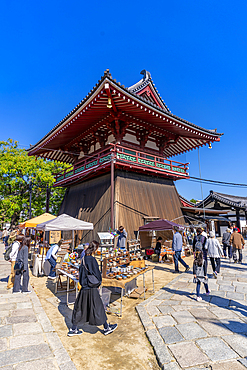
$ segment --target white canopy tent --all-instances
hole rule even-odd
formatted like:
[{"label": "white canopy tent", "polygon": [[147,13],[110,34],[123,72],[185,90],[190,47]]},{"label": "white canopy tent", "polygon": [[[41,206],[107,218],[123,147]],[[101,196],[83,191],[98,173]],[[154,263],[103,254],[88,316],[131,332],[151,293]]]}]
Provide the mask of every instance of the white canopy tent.
[{"label": "white canopy tent", "polygon": [[50,231],[55,231],[59,230],[63,231],[76,230],[93,230],[93,223],[86,222],[72,217],[66,214],[63,214],[52,220],[48,221],[47,221],[37,225],[36,228],[37,230]]}]

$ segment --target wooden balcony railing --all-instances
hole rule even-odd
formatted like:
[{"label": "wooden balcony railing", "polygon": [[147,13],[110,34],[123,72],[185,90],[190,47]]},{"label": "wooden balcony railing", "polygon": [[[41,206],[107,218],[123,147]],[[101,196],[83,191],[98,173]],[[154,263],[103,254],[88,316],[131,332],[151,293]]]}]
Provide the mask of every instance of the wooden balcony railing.
[{"label": "wooden balcony railing", "polygon": [[72,180],[74,178],[83,177],[93,170],[95,170],[109,166],[112,159],[115,164],[126,166],[133,169],[144,170],[147,172],[154,172],[158,174],[170,174],[178,178],[185,178],[189,177],[188,171],[188,163],[184,164],[176,161],[170,160],[160,156],[151,155],[143,151],[136,150],[119,144],[108,144],[105,148],[95,153],[85,156],[73,166],[69,168],[61,173],[56,175],[56,181],[55,186],[59,183],[65,183]]}]

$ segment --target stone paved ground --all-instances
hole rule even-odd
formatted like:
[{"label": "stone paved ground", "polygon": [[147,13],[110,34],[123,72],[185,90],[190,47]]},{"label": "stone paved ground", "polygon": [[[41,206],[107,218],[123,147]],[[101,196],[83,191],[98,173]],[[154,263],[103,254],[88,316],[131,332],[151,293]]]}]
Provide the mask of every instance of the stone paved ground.
[{"label": "stone paved ground", "polygon": [[0,244],[0,369],[9,370],[52,370],[56,369],[65,370],[72,370],[76,368],[62,344],[40,303],[39,299],[34,291],[30,294],[24,295],[22,293],[14,294],[6,289],[7,281],[6,277],[10,274],[10,264],[3,259],[3,253],[4,249],[3,244]]},{"label": "stone paved ground", "polygon": [[191,369],[196,370],[202,369],[223,370],[246,370],[247,365],[247,275],[246,252],[244,252],[244,264],[234,264],[223,260],[220,274],[217,279],[213,279],[211,267],[209,262],[209,288],[211,292],[210,296],[206,296],[204,287],[201,287],[202,299],[201,303],[195,300],[195,286],[192,273],[184,273],[178,276],[174,280],[145,301],[140,304],[136,308],[150,342],[161,366],[165,370]]}]

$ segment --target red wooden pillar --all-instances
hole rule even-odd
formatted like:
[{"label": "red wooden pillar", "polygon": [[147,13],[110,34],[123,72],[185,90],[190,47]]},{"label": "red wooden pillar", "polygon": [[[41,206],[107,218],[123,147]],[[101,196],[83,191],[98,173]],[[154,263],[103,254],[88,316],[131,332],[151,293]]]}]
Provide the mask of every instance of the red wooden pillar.
[{"label": "red wooden pillar", "polygon": [[114,155],[112,152],[111,157],[111,227],[113,231],[114,229]]}]

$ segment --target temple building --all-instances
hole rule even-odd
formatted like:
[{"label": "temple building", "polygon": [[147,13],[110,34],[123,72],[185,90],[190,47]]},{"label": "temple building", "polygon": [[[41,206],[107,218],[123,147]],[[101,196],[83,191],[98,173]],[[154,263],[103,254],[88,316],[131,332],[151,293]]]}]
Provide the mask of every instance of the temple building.
[{"label": "temple building", "polygon": [[143,78],[132,86],[127,88],[112,78],[111,73],[107,69],[103,76],[84,99],[45,136],[28,150],[28,154],[37,156],[52,160],[69,163],[71,167],[66,171],[57,175],[54,186],[61,186],[67,189],[60,211],[83,220],[93,222],[95,229],[86,236],[83,240],[96,237],[98,231],[107,231],[109,227],[116,228],[122,224],[128,233],[129,238],[135,238],[137,230],[147,220],[161,218],[178,221],[184,223],[179,196],[173,181],[189,178],[188,163],[181,163],[172,158],[177,155],[220,140],[221,135],[214,130],[205,129],[178,117],[172,114],[158,92],[152,80],[150,73],[145,70],[141,72]]}]

